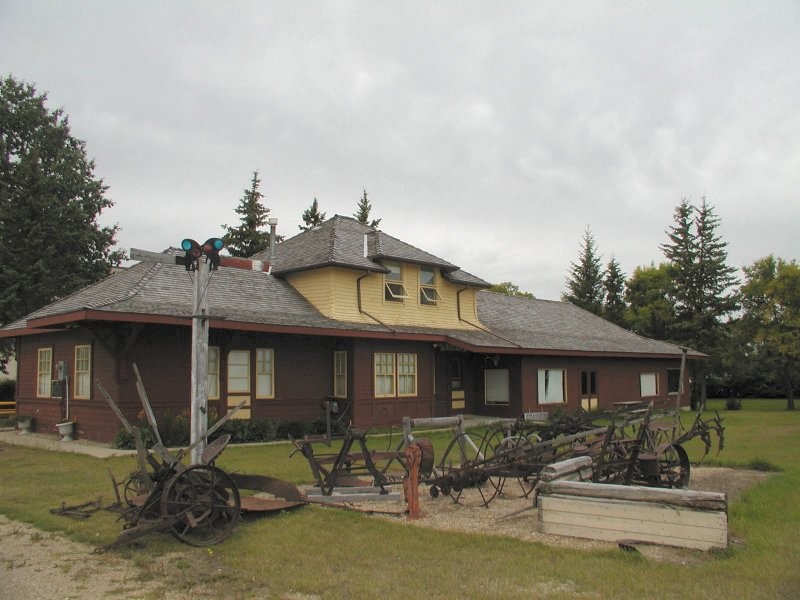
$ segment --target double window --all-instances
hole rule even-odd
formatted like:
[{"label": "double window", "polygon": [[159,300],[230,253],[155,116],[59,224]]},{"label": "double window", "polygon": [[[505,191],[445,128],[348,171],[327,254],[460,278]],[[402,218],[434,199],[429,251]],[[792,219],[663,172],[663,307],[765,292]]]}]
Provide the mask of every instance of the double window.
[{"label": "double window", "polygon": [[436,306],[441,299],[436,287],[436,276],[435,271],[432,267],[426,266],[419,266],[419,300],[421,305]]},{"label": "double window", "polygon": [[566,370],[562,369],[539,369],[538,374],[538,404],[566,403]]},{"label": "double window", "polygon": [[374,388],[376,397],[400,397],[417,396],[417,355],[412,353],[374,353]]},{"label": "double window", "polygon": [[[252,352],[248,350],[231,350],[228,355],[227,366],[228,377],[227,394],[250,394],[253,387],[251,383],[251,358]],[[258,348],[255,352],[255,397],[261,399],[270,399],[275,397],[274,390],[274,349]],[[211,398],[211,384],[208,391]]]},{"label": "double window", "polygon": [[402,269],[399,263],[386,261],[383,265],[390,271],[384,275],[384,300],[391,302],[402,302],[409,297],[403,284]]}]

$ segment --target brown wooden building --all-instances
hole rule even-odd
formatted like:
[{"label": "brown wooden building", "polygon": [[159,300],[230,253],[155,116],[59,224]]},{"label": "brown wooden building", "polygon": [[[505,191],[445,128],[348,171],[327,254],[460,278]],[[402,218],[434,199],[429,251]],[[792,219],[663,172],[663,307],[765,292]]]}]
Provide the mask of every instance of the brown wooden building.
[{"label": "brown wooden building", "polygon": [[[276,246],[274,257],[256,256],[242,268],[221,266],[209,283],[210,345],[208,366],[209,404],[223,408],[247,401],[238,417],[312,421],[321,418],[324,398],[349,400],[356,425],[399,423],[404,416],[419,417],[466,413],[506,417],[557,409],[608,407],[619,401],[675,398],[679,387],[681,349],[668,343],[642,338],[568,303],[505,296],[486,291],[490,284],[443,260],[348,217],[337,216]],[[35,415],[38,430],[49,431],[63,418],[67,398],[81,436],[109,442],[120,426],[94,383],[98,379],[133,419],[140,409],[132,363],[138,366],[156,412],[189,410],[193,273],[168,262],[145,261],[1,328],[0,337],[14,337],[18,362],[17,411]],[[703,357],[689,350],[689,360]]]}]

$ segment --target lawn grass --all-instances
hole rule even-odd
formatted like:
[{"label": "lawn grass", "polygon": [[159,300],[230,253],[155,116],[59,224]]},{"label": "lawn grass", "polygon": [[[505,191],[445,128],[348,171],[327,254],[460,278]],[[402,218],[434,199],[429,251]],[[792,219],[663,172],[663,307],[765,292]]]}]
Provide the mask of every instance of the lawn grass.
[{"label": "lawn grass", "polygon": [[[742,411],[724,411],[722,403],[709,402],[709,409],[718,408],[726,423],[726,448],[719,456],[706,458],[706,462],[739,467],[759,460],[780,471],[743,495],[729,510],[731,536],[745,540],[723,553],[692,555],[705,558],[685,565],[658,562],[616,550],[605,551],[558,548],[508,538],[431,530],[405,523],[312,506],[265,517],[246,519],[231,538],[211,549],[191,550],[164,535],[149,535],[142,546],[119,551],[146,566],[150,556],[187,551],[187,564],[220,564],[226,570],[208,585],[223,585],[228,598],[308,596],[326,598],[539,598],[739,598],[796,598],[800,593],[800,577],[797,566],[800,555],[800,414],[784,411],[784,400],[745,401]],[[73,539],[97,545],[112,542],[121,528],[111,513],[99,513],[82,522],[48,513],[61,502],[78,503],[104,495],[109,502],[112,487],[106,471],[110,466],[119,477],[134,469],[133,458],[96,459],[78,455],[45,452],[22,447],[0,446],[4,468],[0,497],[0,513],[48,530],[65,532]],[[272,475],[297,483],[309,483],[310,469],[301,454],[289,459],[290,444],[227,448],[218,463],[223,469]],[[446,433],[429,436],[440,453],[448,440]],[[692,442],[689,449],[693,461],[702,456],[702,445]],[[377,435],[370,447],[386,449]]]}]

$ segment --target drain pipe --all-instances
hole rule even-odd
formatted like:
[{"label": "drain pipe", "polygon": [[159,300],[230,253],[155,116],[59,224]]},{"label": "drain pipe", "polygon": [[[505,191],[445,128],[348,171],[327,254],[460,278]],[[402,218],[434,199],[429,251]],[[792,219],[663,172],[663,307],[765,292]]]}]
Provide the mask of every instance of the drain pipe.
[{"label": "drain pipe", "polygon": [[396,333],[396,330],[379,319],[375,317],[363,309],[362,304],[361,281],[372,273],[370,271],[366,271],[363,275],[358,278],[356,282],[357,288],[357,305],[359,313],[360,313],[370,318],[393,333]]}]

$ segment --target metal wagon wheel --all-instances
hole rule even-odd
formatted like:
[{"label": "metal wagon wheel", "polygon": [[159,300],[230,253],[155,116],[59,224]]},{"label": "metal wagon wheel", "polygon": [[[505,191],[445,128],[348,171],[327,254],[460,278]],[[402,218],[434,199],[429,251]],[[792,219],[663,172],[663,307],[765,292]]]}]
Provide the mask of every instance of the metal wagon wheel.
[{"label": "metal wagon wheel", "polygon": [[658,485],[662,487],[687,489],[690,477],[690,463],[687,452],[681,445],[675,444],[664,444],[657,449],[658,465]]},{"label": "metal wagon wheel", "polygon": [[[470,506],[487,506],[496,493],[494,487],[488,484],[489,476],[482,467],[486,459],[482,452],[483,438],[474,443],[468,433],[458,433],[451,440],[436,468],[438,472],[437,483],[431,486],[430,491],[431,496],[435,498],[441,493],[450,496],[454,502]],[[471,490],[465,494],[467,489]]]},{"label": "metal wagon wheel", "polygon": [[495,494],[492,499],[497,496],[509,498],[517,498],[526,497],[530,494],[538,480],[538,474],[540,470],[531,455],[533,444],[539,441],[538,436],[532,435],[532,439],[521,433],[508,436],[502,431],[497,430],[486,435],[481,447],[484,454],[494,455],[493,464],[489,469],[489,481],[495,489]]},{"label": "metal wagon wheel", "polygon": [[227,538],[235,529],[240,517],[241,502],[237,486],[225,472],[213,466],[200,464],[187,468],[173,477],[167,484],[164,490],[161,503],[162,517],[170,520],[173,534],[182,541],[195,546],[203,546],[215,544]]}]

